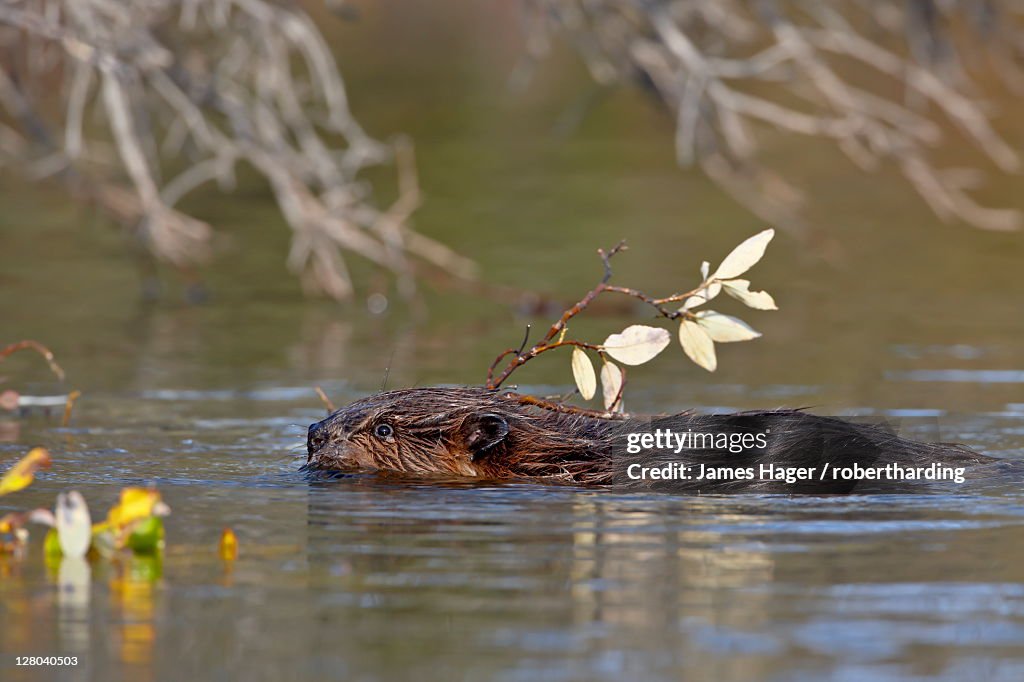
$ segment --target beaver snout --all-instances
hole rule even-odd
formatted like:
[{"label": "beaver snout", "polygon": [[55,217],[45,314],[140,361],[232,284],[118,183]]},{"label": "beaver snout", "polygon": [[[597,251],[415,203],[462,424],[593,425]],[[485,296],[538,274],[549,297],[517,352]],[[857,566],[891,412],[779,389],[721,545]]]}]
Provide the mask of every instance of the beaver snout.
[{"label": "beaver snout", "polygon": [[314,455],[320,451],[328,442],[329,438],[329,431],[327,425],[328,419],[313,424],[308,428],[307,439],[307,463],[313,461]]}]

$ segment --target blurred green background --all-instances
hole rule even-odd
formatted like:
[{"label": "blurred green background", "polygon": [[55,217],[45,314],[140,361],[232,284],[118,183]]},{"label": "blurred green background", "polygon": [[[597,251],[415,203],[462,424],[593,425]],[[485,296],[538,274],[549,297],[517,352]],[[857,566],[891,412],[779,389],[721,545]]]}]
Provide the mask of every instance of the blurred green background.
[{"label": "blurred green background", "polygon": [[[547,293],[569,302],[593,285],[601,270],[594,250],[626,237],[631,250],[616,261],[616,282],[661,295],[695,285],[701,259],[715,261],[764,225],[697,172],[677,168],[672,144],[673,122],[652,97],[634,88],[609,91],[574,128],[558,124],[594,87],[575,55],[561,45],[521,95],[510,92],[507,81],[523,51],[517,7],[496,3],[451,2],[431,5],[364,4],[357,22],[344,21],[316,2],[308,6],[340,60],[356,116],[379,139],[405,133],[414,140],[426,203],[414,216],[416,228],[479,262],[485,281]],[[525,321],[501,302],[459,293],[427,294],[428,316],[419,321],[397,300],[382,318],[364,313],[365,295],[381,283],[367,267],[356,266],[362,299],[351,305],[306,300],[283,264],[290,233],[265,186],[251,179],[230,195],[206,186],[184,206],[219,232],[215,261],[202,272],[213,298],[206,306],[186,307],[173,272],[163,273],[168,290],[157,305],[141,304],[139,274],[117,230],[53,190],[33,186],[5,172],[0,187],[0,317],[6,338],[36,338],[52,346],[77,386],[95,387],[258,380],[262,372],[293,374],[300,381],[343,380],[366,391],[377,387],[393,352],[392,384],[479,383],[492,355],[520,340]],[[811,240],[782,231],[752,275],[753,284],[774,294],[779,312],[741,312],[765,338],[722,349],[719,373],[708,375],[676,353],[632,374],[632,393],[651,383],[690,386],[672,397],[681,405],[708,384],[804,384],[822,387],[826,406],[923,404],[965,410],[990,407],[1006,397],[998,387],[887,385],[886,373],[957,366],[971,371],[1020,367],[1022,237],[938,222],[896,171],[861,174],[827,143],[769,134],[764,159],[799,183],[811,199],[806,218],[817,236]],[[982,198],[992,204],[1022,208],[1019,177],[994,175]],[[598,339],[647,313],[597,315],[575,329]],[[549,360],[523,370],[521,381],[566,384],[569,364]],[[1006,99],[996,123],[1016,149],[1024,139],[1018,103]],[[389,200],[393,175],[387,167],[371,176],[381,204]],[[946,153],[974,158],[951,137]],[[15,373],[30,362],[21,360],[3,369]],[[738,313],[742,307],[730,300],[722,311]]]}]

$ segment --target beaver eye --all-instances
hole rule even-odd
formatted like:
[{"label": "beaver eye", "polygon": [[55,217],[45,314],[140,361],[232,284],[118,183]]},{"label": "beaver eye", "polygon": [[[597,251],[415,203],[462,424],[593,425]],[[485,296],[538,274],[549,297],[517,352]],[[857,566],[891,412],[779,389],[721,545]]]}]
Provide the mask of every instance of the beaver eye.
[{"label": "beaver eye", "polygon": [[378,437],[382,439],[386,439],[392,436],[394,432],[393,427],[385,423],[383,423],[376,426],[374,430],[374,434]]}]

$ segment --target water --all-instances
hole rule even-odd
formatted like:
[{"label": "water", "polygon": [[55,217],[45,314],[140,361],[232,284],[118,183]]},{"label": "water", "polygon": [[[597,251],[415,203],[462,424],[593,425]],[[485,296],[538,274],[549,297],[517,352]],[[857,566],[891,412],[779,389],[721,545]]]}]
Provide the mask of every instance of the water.
[{"label": "water", "polygon": [[[992,481],[945,494],[832,497],[676,497],[522,485],[440,484],[361,477],[314,483],[299,474],[305,427],[324,413],[311,387],[321,385],[339,404],[378,389],[389,365],[391,387],[480,382],[494,353],[519,342],[525,322],[498,301],[428,292],[425,318],[393,300],[387,316],[371,316],[363,307],[305,301],[282,265],[287,232],[264,188],[252,187],[235,200],[200,194],[193,208],[226,234],[216,266],[206,273],[215,298],[205,307],[186,307],[171,275],[163,302],[140,305],[136,273],[116,234],[58,196],[4,177],[0,195],[0,339],[35,338],[51,346],[68,373],[68,386],[53,383],[37,359],[21,354],[0,365],[6,385],[37,396],[82,389],[71,427],[38,413],[16,420],[0,416],[0,459],[5,465],[38,443],[52,450],[55,465],[26,490],[0,500],[0,511],[52,505],[58,491],[78,488],[101,515],[124,486],[155,483],[172,509],[164,558],[47,566],[37,531],[24,561],[0,558],[0,679],[62,679],[645,680],[689,678],[715,680],[1018,680],[1024,677],[1024,499],[1021,480]],[[782,232],[751,279],[776,297],[780,311],[743,313],[765,338],[721,349],[719,371],[711,376],[687,363],[677,347],[630,375],[630,408],[638,412],[809,406],[821,412],[896,417],[907,435],[960,441],[1001,458],[1024,460],[1022,238],[941,225],[891,176],[858,176],[824,152],[781,139],[775,150],[817,197],[810,218],[840,246],[830,259]],[[470,31],[488,16],[463,9],[416,16],[459,40],[427,40],[388,13],[370,14],[363,29],[333,27],[359,114],[377,135],[404,130],[415,137],[427,201],[417,216],[418,227],[478,259],[491,281],[577,297],[600,275],[593,249],[628,236],[632,248],[616,264],[619,283],[666,293],[694,283],[701,259],[715,260],[762,226],[699,177],[674,168],[668,123],[638,95],[615,94],[568,136],[551,134],[552,121],[586,83],[563,55],[523,102],[511,102],[502,88],[516,45],[478,45]],[[523,388],[543,393],[566,389],[571,381],[567,357],[523,368]],[[573,330],[601,339],[643,315],[608,307]],[[14,667],[15,655],[77,655],[79,666],[62,671]],[[217,557],[217,539],[226,525],[240,536],[241,558],[228,566]],[[401,49],[384,59],[372,45],[402,29]],[[992,194],[1023,209],[1010,181],[996,182]],[[445,83],[445,107],[437,103],[436,84]]]}]

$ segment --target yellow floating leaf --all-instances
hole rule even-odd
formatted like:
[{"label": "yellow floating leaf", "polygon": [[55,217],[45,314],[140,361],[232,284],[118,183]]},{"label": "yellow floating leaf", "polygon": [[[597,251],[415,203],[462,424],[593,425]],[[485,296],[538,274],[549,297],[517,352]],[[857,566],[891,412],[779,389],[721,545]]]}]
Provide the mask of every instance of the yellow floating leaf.
[{"label": "yellow floating leaf", "polygon": [[155,515],[163,515],[161,511],[170,510],[161,502],[159,492],[151,488],[144,488],[131,487],[122,489],[118,506],[114,506],[108,513],[107,524],[116,529],[122,528],[136,521]]},{"label": "yellow floating leaf", "polygon": [[0,534],[7,534],[12,533],[15,528],[20,526],[19,515],[13,512],[0,517]]},{"label": "yellow floating leaf", "polygon": [[50,455],[45,448],[38,447],[33,449],[10,469],[4,475],[0,482],[0,496],[23,489],[33,482],[35,472],[40,468],[47,468],[51,463]]},{"label": "yellow floating leaf", "polygon": [[238,542],[237,537],[231,528],[224,528],[219,543],[219,556],[225,561],[232,561],[238,558]]}]

